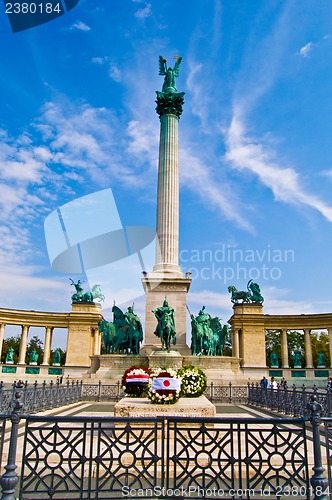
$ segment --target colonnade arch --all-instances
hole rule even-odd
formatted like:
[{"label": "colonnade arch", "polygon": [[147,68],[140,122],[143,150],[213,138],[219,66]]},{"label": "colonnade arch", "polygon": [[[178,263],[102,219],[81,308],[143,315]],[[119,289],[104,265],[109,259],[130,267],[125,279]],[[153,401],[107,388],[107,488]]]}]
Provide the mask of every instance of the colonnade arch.
[{"label": "colonnade arch", "polygon": [[[67,337],[67,347],[66,366],[90,366],[90,356],[100,354],[101,344],[101,337],[98,327],[98,322],[102,317],[99,304],[72,304],[72,311],[66,313],[34,311],[0,308],[0,359],[2,353],[3,343],[5,336],[7,326],[12,325],[17,325],[20,329],[20,344],[17,365],[22,366],[26,364],[25,361],[28,343],[29,332],[33,327],[37,327],[43,330],[44,334],[42,340],[44,344],[43,358],[39,361],[41,366],[50,366],[50,357],[54,332],[65,328]],[[84,346],[82,343],[82,335],[84,338]]]},{"label": "colonnade arch", "polygon": [[316,331],[324,331],[328,332],[329,342],[329,361],[327,369],[332,368],[332,313],[314,314],[286,315],[275,315],[263,314],[263,306],[258,304],[235,304],[233,307],[234,314],[229,321],[232,330],[233,346],[233,356],[241,358],[241,367],[245,369],[266,369],[266,355],[265,332],[269,330],[280,331],[281,361],[281,368],[285,370],[290,370],[289,355],[289,350],[287,338],[289,331],[302,331],[304,336],[305,358],[305,365],[304,369],[313,371],[315,368],[313,361],[313,355],[311,339],[311,332]]},{"label": "colonnade arch", "polygon": [[305,328],[299,329],[285,328],[280,329],[267,329],[266,332],[273,331],[277,331],[280,333],[281,355],[281,368],[287,369],[290,368],[290,363],[289,361],[291,357],[289,350],[288,339],[289,332],[293,332],[295,331],[304,336],[304,342],[305,364],[304,368],[309,368],[307,369],[315,368],[313,360],[312,337],[312,332],[325,332],[327,331],[329,339],[329,352],[328,363],[325,364],[330,368],[332,368],[332,329],[322,328]]}]

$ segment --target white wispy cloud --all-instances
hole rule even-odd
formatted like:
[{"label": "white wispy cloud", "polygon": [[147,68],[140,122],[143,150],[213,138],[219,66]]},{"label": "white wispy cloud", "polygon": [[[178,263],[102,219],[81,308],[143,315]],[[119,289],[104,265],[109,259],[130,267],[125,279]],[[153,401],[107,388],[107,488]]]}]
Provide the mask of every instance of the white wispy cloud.
[{"label": "white wispy cloud", "polygon": [[188,63],[189,69],[189,73],[186,82],[187,87],[191,97],[190,102],[191,108],[191,112],[200,119],[202,130],[207,134],[212,134],[214,126],[213,128],[211,117],[211,110],[213,107],[213,102],[211,98],[211,94],[208,90],[209,82],[206,78],[206,69],[202,63],[197,63],[194,59],[189,59]]},{"label": "white wispy cloud", "polygon": [[241,202],[237,198],[234,192],[231,192],[230,186],[224,181],[221,185],[216,177],[215,179],[208,165],[203,162],[200,158],[195,156],[190,151],[190,147],[185,149],[180,147],[180,160],[181,168],[180,172],[181,182],[184,185],[197,195],[209,209],[218,212],[227,219],[235,222],[242,228],[252,231],[252,227],[248,221],[241,215],[244,213]]},{"label": "white wispy cloud", "polygon": [[262,143],[257,139],[248,135],[241,117],[241,112],[237,111],[235,106],[235,112],[226,136],[226,141],[227,149],[225,157],[235,169],[249,171],[258,177],[262,183],[268,187],[273,193],[276,200],[292,204],[299,204],[308,206],[316,210],[324,216],[328,221],[332,222],[332,207],[309,192],[305,191],[301,184],[300,175],[293,168],[281,166],[277,158],[277,153],[268,145]]},{"label": "white wispy cloud", "polygon": [[95,57],[91,59],[91,62],[100,66],[107,66],[108,70],[108,73],[111,79],[117,82],[121,82],[122,80],[122,71],[117,64],[111,61],[109,56],[105,56],[101,57]]},{"label": "white wispy cloud", "polygon": [[96,64],[103,65],[105,62],[105,57],[95,57],[91,59],[91,62]]},{"label": "white wispy cloud", "polygon": [[301,48],[299,52],[301,56],[305,58],[308,57],[314,46],[313,42],[309,42]]},{"label": "white wispy cloud", "polygon": [[109,74],[110,78],[117,82],[121,82],[122,78],[122,72],[120,68],[115,64],[110,64],[109,69]]},{"label": "white wispy cloud", "polygon": [[135,17],[139,19],[144,19],[151,16],[152,14],[152,5],[149,3],[147,3],[145,7],[140,9],[135,13]]},{"label": "white wispy cloud", "polygon": [[88,25],[81,21],[76,21],[70,28],[70,29],[82,31],[84,32],[91,31],[91,29]]},{"label": "white wispy cloud", "polygon": [[[209,290],[202,290],[198,292],[191,292],[188,298],[192,304],[197,304],[201,308],[204,304],[207,308],[210,307],[216,309],[221,309],[225,310],[229,309],[231,313],[231,309],[230,294],[226,293],[222,293],[216,292]],[[191,312],[194,313],[194,311]]]}]

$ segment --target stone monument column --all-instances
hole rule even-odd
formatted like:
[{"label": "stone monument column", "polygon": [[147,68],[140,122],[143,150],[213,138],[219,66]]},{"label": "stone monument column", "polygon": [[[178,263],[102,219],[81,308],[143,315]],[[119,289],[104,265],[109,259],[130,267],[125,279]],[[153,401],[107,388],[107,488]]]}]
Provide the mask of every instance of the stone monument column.
[{"label": "stone monument column", "polygon": [[176,345],[172,348],[183,354],[190,354],[190,350],[186,343],[186,298],[192,279],[184,277],[179,265],[179,172],[178,149],[178,125],[184,100],[184,92],[178,93],[175,84],[175,77],[177,77],[181,58],[177,57],[174,69],[167,68],[165,59],[159,57],[160,74],[165,76],[162,92],[157,91],[156,110],[160,120],[160,133],[156,227],[157,237],[156,260],[153,272],[143,278],[142,282],[146,296],[145,342],[141,353],[148,354],[161,347],[161,342],[154,334],[158,322],[151,310],[161,307],[166,295],[169,306],[175,310]]},{"label": "stone monument column", "polygon": [[282,368],[289,368],[289,363],[288,356],[289,358],[288,350],[287,331],[287,329],[283,329],[280,331],[281,351],[281,358]]},{"label": "stone monument column", "polygon": [[22,325],[22,332],[20,345],[19,354],[18,364],[25,364],[25,359],[27,347],[28,339],[29,325]]},{"label": "stone monument column", "polygon": [[306,368],[313,368],[313,361],[312,348],[310,334],[310,329],[304,329],[305,352],[306,358]]},{"label": "stone monument column", "polygon": [[46,326],[45,334],[44,347],[44,351],[42,365],[49,365],[50,361],[51,346],[52,340],[53,327]]}]

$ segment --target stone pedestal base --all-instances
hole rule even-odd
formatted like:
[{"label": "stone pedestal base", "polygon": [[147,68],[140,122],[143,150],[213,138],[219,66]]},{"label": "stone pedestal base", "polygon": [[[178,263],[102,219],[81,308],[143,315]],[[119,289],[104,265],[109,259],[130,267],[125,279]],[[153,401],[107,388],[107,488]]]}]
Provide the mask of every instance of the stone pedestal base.
[{"label": "stone pedestal base", "polygon": [[240,369],[240,359],[235,357],[223,356],[183,356],[183,366],[195,366],[203,370],[207,377],[209,383],[213,382],[214,384],[221,385],[228,385],[230,382],[234,385],[246,384],[247,380],[243,375]]},{"label": "stone pedestal base", "polygon": [[174,348],[184,355],[190,354],[190,350],[186,343],[186,317],[187,313],[186,306],[186,300],[188,291],[192,280],[188,278],[167,277],[153,276],[153,272],[148,277],[142,279],[142,283],[146,294],[146,311],[145,334],[145,340],[144,345],[141,350],[141,354],[149,355],[152,351],[161,346],[161,342],[154,334],[157,325],[157,321],[151,310],[161,307],[166,295],[169,306],[173,308],[175,312],[176,344]]},{"label": "stone pedestal base", "polygon": [[148,357],[149,361],[149,368],[153,369],[156,368],[163,368],[167,369],[170,368],[176,370],[182,367],[183,360],[183,356],[181,356],[179,352],[175,351],[166,352],[161,350],[156,350],[151,353]]},{"label": "stone pedestal base", "polygon": [[90,378],[100,380],[107,379],[107,383],[111,383],[112,379],[116,381],[121,380],[122,376],[126,370],[132,366],[141,366],[148,367],[148,361],[147,357],[136,355],[137,356],[131,355],[112,354],[110,355],[99,355],[91,356],[91,366],[87,373],[88,376],[83,378]]},{"label": "stone pedestal base", "polygon": [[70,368],[78,366],[85,366],[88,368],[90,365],[90,356],[95,352],[94,349],[96,342],[96,336],[100,337],[100,333],[98,330],[98,322],[103,318],[101,314],[101,307],[99,304],[91,303],[73,303],[71,312],[68,316],[68,332],[67,345],[66,362],[65,366]]},{"label": "stone pedestal base", "polygon": [[198,398],[182,398],[174,404],[170,405],[163,405],[153,404],[146,398],[135,398],[125,397],[114,406],[114,417],[131,417],[135,418],[148,417],[156,417],[160,416],[165,417],[169,416],[196,417],[216,417],[216,408],[205,396],[201,396]]},{"label": "stone pedestal base", "polygon": [[265,325],[264,321],[263,308],[261,304],[253,303],[244,303],[242,304],[234,304],[233,309],[234,313],[229,321],[233,334],[233,345],[237,345],[238,352],[233,350],[234,355],[241,358],[241,366],[244,368],[259,368],[266,371],[266,352]]}]

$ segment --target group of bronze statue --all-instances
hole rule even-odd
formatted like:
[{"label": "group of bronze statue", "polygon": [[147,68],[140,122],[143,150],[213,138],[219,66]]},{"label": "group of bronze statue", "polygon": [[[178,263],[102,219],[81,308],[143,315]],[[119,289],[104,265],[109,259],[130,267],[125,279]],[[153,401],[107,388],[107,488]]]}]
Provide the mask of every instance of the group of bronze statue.
[{"label": "group of bronze statue", "polygon": [[[99,321],[98,326],[102,335],[103,351],[104,354],[115,354],[113,353],[139,355],[140,344],[143,340],[143,331],[141,322],[139,318],[134,312],[134,305],[129,307],[125,313],[118,307],[114,305],[112,309],[114,318],[113,322],[108,322],[104,320]],[[228,325],[222,325],[218,317],[213,318],[206,312],[204,305],[196,318],[191,314],[192,336],[192,342],[191,349],[193,355],[221,356],[228,332]],[[174,309],[169,306],[166,296],[162,306],[152,311],[157,319],[157,326],[154,333],[161,341],[163,351],[170,351],[172,345],[176,345],[176,335]]]},{"label": "group of bronze statue", "polygon": [[[113,315],[113,322],[102,320],[97,324],[102,335],[103,353],[108,354],[116,353],[138,355],[143,337],[143,329],[140,319],[134,312],[134,303],[125,313],[118,307],[114,305],[112,309]],[[204,305],[196,317],[191,314],[191,350],[193,355],[221,356],[229,331],[229,327],[222,324],[220,318],[212,316],[205,311]],[[169,306],[166,296],[163,305],[152,311],[157,319],[157,326],[154,333],[161,341],[163,351],[170,351],[172,345],[176,345],[175,313],[173,308]],[[243,303],[251,303],[262,304],[264,300],[261,294],[259,285],[250,280],[247,285],[247,291],[239,291],[233,286],[228,287],[228,291],[232,294],[231,301],[237,305],[241,299]],[[93,286],[91,292],[84,293],[80,279],[77,283],[71,280],[76,292],[72,296],[72,303],[93,302],[93,298],[105,299],[98,284]]]},{"label": "group of bronze statue", "polygon": [[116,353],[137,355],[139,354],[140,344],[143,340],[143,331],[141,322],[138,316],[134,312],[134,306],[129,306],[126,313],[125,313],[118,307],[114,305],[112,309],[114,319],[113,322],[108,322],[104,320],[99,321],[98,326],[102,336],[103,350],[104,354],[112,354]]},{"label": "group of bronze statue", "polygon": [[220,356],[222,355],[222,351],[226,341],[227,336],[229,332],[227,325],[222,325],[221,320],[217,317],[212,318],[211,315],[205,312],[205,306],[203,306],[196,317],[191,314],[191,326],[192,340],[191,349],[193,355]]}]

